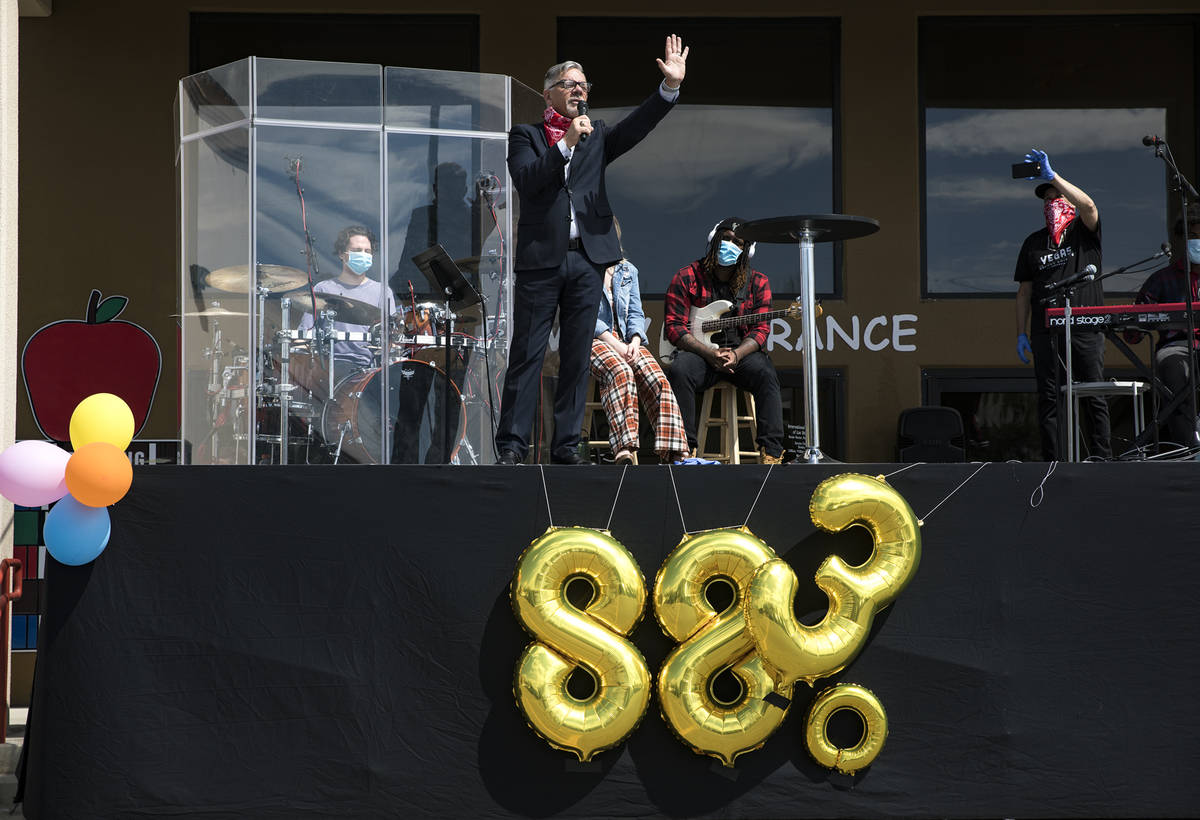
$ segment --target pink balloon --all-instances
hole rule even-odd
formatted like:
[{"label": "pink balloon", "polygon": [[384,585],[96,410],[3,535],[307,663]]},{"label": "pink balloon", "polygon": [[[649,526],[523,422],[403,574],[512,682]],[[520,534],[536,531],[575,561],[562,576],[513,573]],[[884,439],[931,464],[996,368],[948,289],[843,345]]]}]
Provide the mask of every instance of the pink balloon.
[{"label": "pink balloon", "polygon": [[56,445],[41,440],[27,440],[16,443],[0,454],[0,494],[19,506],[37,507],[54,502],[66,495],[65,470],[70,454]]}]

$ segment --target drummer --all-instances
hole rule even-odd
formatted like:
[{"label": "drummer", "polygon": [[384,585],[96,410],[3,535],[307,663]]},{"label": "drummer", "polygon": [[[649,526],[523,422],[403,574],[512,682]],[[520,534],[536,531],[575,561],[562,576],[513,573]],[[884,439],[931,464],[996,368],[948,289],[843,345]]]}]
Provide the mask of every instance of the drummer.
[{"label": "drummer", "polygon": [[[395,314],[395,302],[391,290],[367,275],[374,263],[374,252],[377,245],[375,234],[363,225],[352,225],[341,229],[335,241],[334,250],[342,265],[340,273],[334,278],[321,281],[314,286],[315,293],[339,297],[359,303],[341,311],[342,316],[335,315],[332,328],[335,333],[333,353],[336,384],[352,370],[376,366],[375,354],[370,343],[370,326],[378,320],[378,307],[386,301],[387,316]],[[313,328],[313,315],[305,312],[300,323],[300,330]]]}]

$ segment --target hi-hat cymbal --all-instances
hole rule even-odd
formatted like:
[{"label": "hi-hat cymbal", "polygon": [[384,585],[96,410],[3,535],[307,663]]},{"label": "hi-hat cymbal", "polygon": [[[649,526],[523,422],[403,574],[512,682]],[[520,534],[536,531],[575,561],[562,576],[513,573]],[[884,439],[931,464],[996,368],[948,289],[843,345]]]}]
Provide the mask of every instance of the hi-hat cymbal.
[{"label": "hi-hat cymbal", "polygon": [[197,311],[185,312],[181,314],[172,314],[172,318],[177,318],[184,317],[188,318],[195,317],[206,317],[210,318],[223,317],[233,317],[237,316],[242,317],[250,315],[245,311],[234,311],[228,310],[218,305],[214,305],[201,311]]},{"label": "hi-hat cymbal", "polygon": [[305,272],[287,266],[271,264],[259,264],[257,268],[257,282],[252,281],[247,265],[230,266],[212,271],[205,277],[205,283],[209,286],[223,291],[235,293],[245,293],[254,292],[259,286],[273,293],[286,292],[306,285],[308,280]]},{"label": "hi-hat cymbal", "polygon": [[348,324],[367,325],[375,324],[380,320],[381,312],[379,306],[337,295],[317,292],[315,295],[317,310],[313,311],[310,293],[306,290],[282,294],[291,300],[290,309],[295,317],[304,312],[315,314],[324,311],[333,311],[335,321]]}]

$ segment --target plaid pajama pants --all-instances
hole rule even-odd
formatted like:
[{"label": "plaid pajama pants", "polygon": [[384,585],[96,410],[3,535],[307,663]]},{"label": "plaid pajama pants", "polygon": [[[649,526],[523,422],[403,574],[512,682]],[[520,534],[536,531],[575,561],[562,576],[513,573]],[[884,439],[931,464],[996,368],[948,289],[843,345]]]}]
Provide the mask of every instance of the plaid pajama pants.
[{"label": "plaid pajama pants", "polygon": [[684,454],[688,449],[683,422],[675,396],[665,374],[653,356],[644,346],[640,346],[633,362],[627,361],[605,342],[594,338],[590,362],[591,372],[601,388],[601,398],[609,423],[609,442],[615,452],[625,449],[633,451],[638,450],[638,398],[655,433],[655,453]]}]

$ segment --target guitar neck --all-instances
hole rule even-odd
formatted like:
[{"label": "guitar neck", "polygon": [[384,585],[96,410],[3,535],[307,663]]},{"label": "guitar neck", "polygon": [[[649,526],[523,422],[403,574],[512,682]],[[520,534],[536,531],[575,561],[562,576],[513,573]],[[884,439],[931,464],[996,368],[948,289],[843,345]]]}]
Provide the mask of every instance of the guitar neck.
[{"label": "guitar neck", "polygon": [[706,333],[740,325],[756,323],[786,316],[794,312],[794,307],[761,313],[757,313],[740,316],[726,317],[705,321],[701,325],[701,330]]}]

